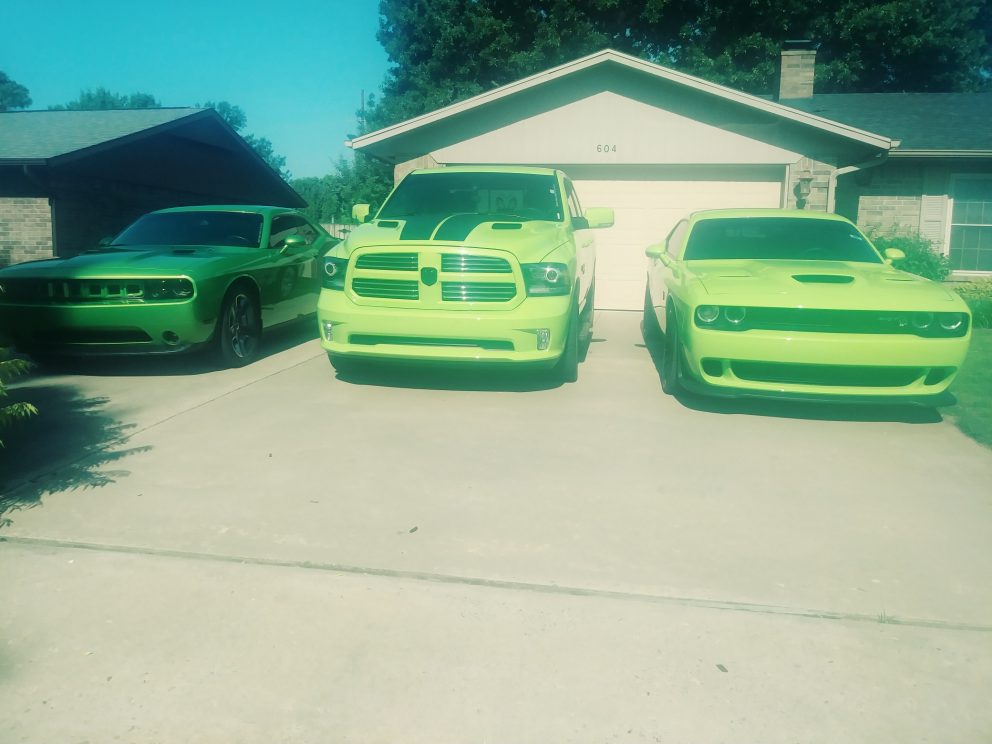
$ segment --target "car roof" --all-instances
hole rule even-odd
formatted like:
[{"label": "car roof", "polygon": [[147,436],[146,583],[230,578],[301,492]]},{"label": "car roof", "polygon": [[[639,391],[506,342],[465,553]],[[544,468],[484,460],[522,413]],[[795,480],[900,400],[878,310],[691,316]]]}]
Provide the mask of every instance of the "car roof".
[{"label": "car roof", "polygon": [[462,165],[458,166],[447,166],[439,168],[417,169],[410,174],[475,173],[502,173],[548,175],[554,175],[560,171],[552,168],[531,166],[499,165]]},{"label": "car roof", "polygon": [[736,209],[718,209],[697,211],[690,215],[690,222],[695,223],[705,220],[716,219],[776,218],[803,219],[846,222],[850,222],[847,218],[833,213],[793,209],[767,208],[740,208]]},{"label": "car roof", "polygon": [[283,214],[289,212],[299,212],[293,208],[272,206],[256,205],[244,205],[220,204],[218,205],[202,205],[175,207],[158,210],[152,213],[167,213],[200,212],[208,211],[213,212],[228,212],[255,213],[265,215]]}]

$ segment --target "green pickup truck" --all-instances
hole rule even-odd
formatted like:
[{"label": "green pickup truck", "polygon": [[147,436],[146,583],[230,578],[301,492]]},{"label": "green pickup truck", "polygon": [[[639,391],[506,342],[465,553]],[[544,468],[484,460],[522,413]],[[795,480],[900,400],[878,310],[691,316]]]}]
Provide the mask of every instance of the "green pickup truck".
[{"label": "green pickup truck", "polygon": [[580,357],[591,335],[595,287],[595,245],[592,230],[613,225],[613,209],[593,208],[582,210],[571,182],[562,171],[533,167],[463,166],[413,171],[405,177],[371,220],[368,205],[356,205],[353,214],[361,224],[324,257],[318,311],[321,343],[338,372],[357,360],[417,360],[554,367],[561,381],[576,381]]}]

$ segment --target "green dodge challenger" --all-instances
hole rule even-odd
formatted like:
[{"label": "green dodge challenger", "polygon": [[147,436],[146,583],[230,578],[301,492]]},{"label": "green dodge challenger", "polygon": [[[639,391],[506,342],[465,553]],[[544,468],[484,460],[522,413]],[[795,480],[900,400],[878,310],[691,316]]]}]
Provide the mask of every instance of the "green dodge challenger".
[{"label": "green dodge challenger", "polygon": [[258,356],[262,329],[314,313],[320,285],[318,262],[335,240],[295,210],[273,207],[223,205],[174,208],[146,214],[106,244],[71,257],[22,263],[0,270],[0,329],[24,350],[38,354],[137,354],[182,352],[214,343],[224,364],[241,367]]},{"label": "green dodge challenger", "polygon": [[644,319],[645,337],[665,338],[660,373],[663,389],[670,394],[685,388],[711,394],[814,398],[843,396],[849,399],[932,402],[948,388],[961,367],[969,345],[971,317],[967,307],[957,294],[938,284],[891,267],[891,261],[902,257],[901,251],[889,250],[884,258],[852,222],[832,214],[779,210],[725,210],[699,212],[677,224],[665,242],[646,249],[650,260]]},{"label": "green dodge challenger", "polygon": [[[595,253],[591,229],[613,225],[612,209],[581,209],[572,184],[562,172],[545,168],[464,166],[415,171],[407,175],[389,196],[373,220],[359,226],[324,258],[318,317],[323,348],[338,371],[358,359],[415,359],[448,362],[531,364],[556,368],[562,381],[575,381],[582,347],[591,334],[594,297]],[[368,205],[357,205],[355,215],[363,223],[367,218]]]}]

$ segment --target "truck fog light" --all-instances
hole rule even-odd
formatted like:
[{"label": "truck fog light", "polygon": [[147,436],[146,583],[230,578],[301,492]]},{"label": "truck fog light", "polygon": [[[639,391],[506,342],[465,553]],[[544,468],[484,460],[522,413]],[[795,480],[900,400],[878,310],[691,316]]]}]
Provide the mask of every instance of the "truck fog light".
[{"label": "truck fog light", "polygon": [[322,321],[322,328],[324,336],[327,341],[333,340],[333,326],[332,322],[324,320],[326,321]]},{"label": "truck fog light", "polygon": [[536,330],[537,342],[537,348],[541,351],[547,350],[549,346],[551,336],[550,329],[546,328],[541,328]]}]

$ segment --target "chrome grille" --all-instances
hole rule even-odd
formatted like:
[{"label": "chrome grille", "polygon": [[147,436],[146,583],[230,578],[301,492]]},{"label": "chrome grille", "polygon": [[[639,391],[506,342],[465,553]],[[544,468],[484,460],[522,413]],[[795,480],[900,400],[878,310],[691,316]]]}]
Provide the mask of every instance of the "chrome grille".
[{"label": "chrome grille", "polygon": [[145,294],[145,284],[144,280],[72,279],[62,279],[16,279],[0,282],[3,288],[0,294],[0,302],[31,304],[68,304],[97,303],[112,304],[143,301]]},{"label": "chrome grille", "polygon": [[516,294],[516,285],[511,283],[472,282],[466,283],[456,282],[442,282],[442,300],[449,302],[505,302],[514,298]]},{"label": "chrome grille", "polygon": [[358,258],[355,265],[356,269],[405,271],[416,271],[418,267],[418,254],[409,252],[401,253],[376,253],[364,254]]},{"label": "chrome grille", "polygon": [[511,264],[503,258],[461,254],[441,254],[441,271],[448,273],[512,273]]},{"label": "chrome grille", "polygon": [[353,278],[352,283],[352,290],[361,297],[390,299],[413,300],[419,299],[419,286],[417,281],[361,278]]}]

